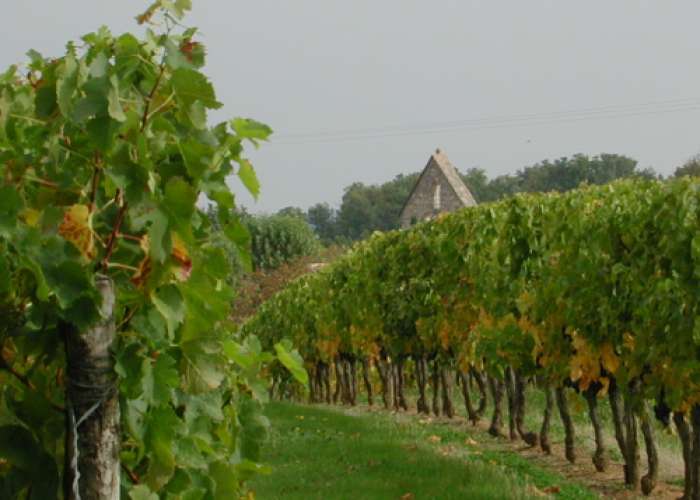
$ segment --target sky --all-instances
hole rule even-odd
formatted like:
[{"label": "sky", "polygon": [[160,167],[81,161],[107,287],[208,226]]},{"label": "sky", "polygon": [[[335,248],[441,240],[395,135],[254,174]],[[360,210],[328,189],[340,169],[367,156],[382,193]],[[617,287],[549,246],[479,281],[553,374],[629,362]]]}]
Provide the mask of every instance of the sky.
[{"label": "sky", "polygon": [[[435,148],[441,148],[459,170],[480,166],[491,178],[548,159],[577,154],[615,153],[628,155],[666,175],[700,150],[700,39],[697,35],[700,3],[695,0],[527,0],[255,0],[193,0],[193,10],[184,23],[198,27],[209,54],[206,70],[224,107],[211,116],[212,122],[243,115],[267,123],[275,132],[270,141],[248,152],[262,184],[261,195],[255,202],[233,177],[230,183],[240,202],[254,212],[273,212],[288,205],[306,208],[320,201],[339,206],[345,187],[354,182],[379,183],[422,169]],[[61,55],[65,42],[106,24],[116,33],[139,30],[133,18],[149,4],[144,0],[3,0],[0,69],[26,60],[24,55],[31,47],[46,55]]]}]

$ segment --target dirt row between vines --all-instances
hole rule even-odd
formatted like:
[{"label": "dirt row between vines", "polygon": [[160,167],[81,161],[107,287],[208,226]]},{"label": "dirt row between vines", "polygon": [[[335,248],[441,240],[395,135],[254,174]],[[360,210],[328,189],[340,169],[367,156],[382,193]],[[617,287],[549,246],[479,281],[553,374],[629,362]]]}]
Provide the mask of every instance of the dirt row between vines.
[{"label": "dirt row between vines", "polygon": [[[464,417],[457,415],[452,418],[429,416],[418,414],[414,409],[399,412],[386,410],[380,407],[361,404],[351,407],[318,404],[313,406],[339,411],[349,415],[358,415],[373,413],[391,414],[399,421],[411,421],[421,424],[436,424],[461,428],[473,434],[477,431],[480,438],[477,443],[485,450],[517,452],[523,457],[541,467],[555,472],[566,478],[583,485],[605,498],[616,499],[641,499],[650,498],[666,500],[675,500],[681,498],[683,494],[682,487],[660,480],[651,495],[646,497],[639,492],[634,492],[624,488],[623,477],[623,464],[610,459],[606,472],[597,472],[591,461],[591,449],[578,446],[577,451],[576,463],[572,464],[565,457],[563,442],[551,440],[551,455],[544,454],[539,447],[530,447],[520,440],[512,441],[505,437],[495,438],[488,433],[489,422],[485,417],[475,426]],[[458,457],[470,453],[477,453],[466,448],[452,445],[441,445],[440,441],[436,439],[431,443],[442,455]],[[533,494],[544,497],[556,497],[556,491],[546,492],[533,488]],[[640,451],[642,474],[646,473],[645,451],[643,447]],[[610,442],[608,446],[612,447],[614,443]]]}]

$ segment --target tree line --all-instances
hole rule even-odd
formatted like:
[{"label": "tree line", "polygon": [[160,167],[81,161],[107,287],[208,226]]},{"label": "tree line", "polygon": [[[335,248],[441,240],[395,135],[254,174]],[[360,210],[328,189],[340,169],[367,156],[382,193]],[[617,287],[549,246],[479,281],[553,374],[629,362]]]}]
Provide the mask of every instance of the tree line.
[{"label": "tree line", "polygon": [[[603,154],[592,156],[577,154],[573,156],[544,161],[523,168],[514,173],[489,178],[485,170],[479,167],[470,168],[459,174],[478,203],[495,201],[517,193],[547,192],[552,191],[564,192],[575,188],[583,183],[595,185],[605,184],[617,179],[630,177],[657,178],[662,177],[650,167],[641,168],[636,160],[625,155]],[[306,210],[296,207],[284,207],[276,215],[294,216],[306,220],[323,243],[336,243],[343,244],[364,239],[375,231],[386,231],[398,228],[400,212],[418,178],[420,171],[408,174],[400,174],[390,181],[376,185],[368,185],[361,182],[355,182],[345,188],[339,209],[327,203],[316,203]],[[695,157],[676,169],[674,176],[700,174],[700,157]]]}]

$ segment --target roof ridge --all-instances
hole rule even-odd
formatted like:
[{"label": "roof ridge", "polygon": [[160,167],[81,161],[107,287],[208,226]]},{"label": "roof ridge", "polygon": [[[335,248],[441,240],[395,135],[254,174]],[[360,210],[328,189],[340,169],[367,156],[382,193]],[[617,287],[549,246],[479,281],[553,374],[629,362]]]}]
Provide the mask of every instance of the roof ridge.
[{"label": "roof ridge", "polygon": [[436,149],[435,153],[431,154],[425,166],[418,177],[409,194],[402,206],[400,213],[400,218],[402,218],[408,205],[413,198],[416,191],[421,183],[424,176],[433,164],[443,175],[448,182],[448,184],[459,200],[465,207],[478,205],[472,194],[459,175],[456,169],[451,163],[447,157],[440,149]]},{"label": "roof ridge", "polygon": [[476,205],[476,201],[470,191],[461,178],[458,172],[445,153],[438,148],[431,156],[431,160],[443,173],[448,182],[456,194],[465,206]]}]

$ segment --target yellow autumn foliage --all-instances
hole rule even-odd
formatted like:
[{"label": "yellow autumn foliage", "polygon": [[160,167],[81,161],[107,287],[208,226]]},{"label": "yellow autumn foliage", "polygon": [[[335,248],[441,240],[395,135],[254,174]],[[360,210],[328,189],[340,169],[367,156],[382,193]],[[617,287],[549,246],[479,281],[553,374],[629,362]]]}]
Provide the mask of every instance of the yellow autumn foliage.
[{"label": "yellow autumn foliage", "polygon": [[94,233],[92,227],[92,216],[87,205],[77,204],[69,207],[64,214],[64,218],[58,229],[58,233],[66,240],[76,246],[83,256],[90,260],[94,259],[96,255],[94,240]]}]

